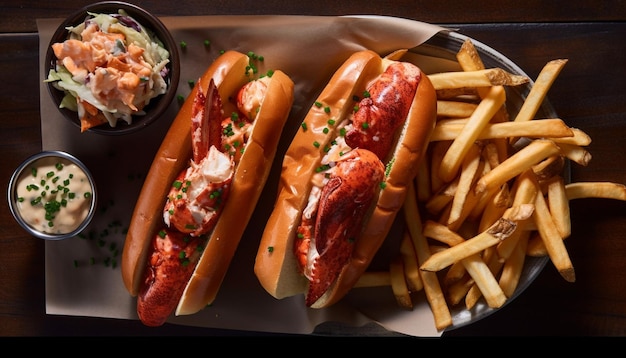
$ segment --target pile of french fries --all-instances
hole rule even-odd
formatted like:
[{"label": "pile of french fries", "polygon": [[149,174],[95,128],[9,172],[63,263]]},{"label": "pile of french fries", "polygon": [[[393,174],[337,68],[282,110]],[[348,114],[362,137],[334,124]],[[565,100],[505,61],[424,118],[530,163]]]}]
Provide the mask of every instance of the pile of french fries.
[{"label": "pile of french fries", "polygon": [[588,182],[568,183],[564,179],[566,161],[586,166],[592,157],[585,148],[592,139],[581,130],[569,127],[560,118],[536,118],[547,92],[567,61],[560,59],[548,62],[532,85],[515,118],[510,118],[506,108],[507,100],[505,87],[529,84],[529,78],[509,73],[499,68],[486,69],[472,42],[468,39],[456,54],[461,71],[430,74],[430,79],[437,92],[438,104],[438,120],[419,172],[409,189],[404,210],[407,231],[402,239],[399,255],[390,262],[389,272],[366,272],[355,287],[390,285],[399,307],[413,309],[413,293],[423,290],[434,317],[436,328],[442,330],[454,324],[449,308],[464,303],[466,309],[471,310],[482,297],[490,308],[499,308],[513,295],[518,285],[526,258],[546,256],[567,282],[575,282],[575,272],[564,242],[570,234],[569,202],[574,199],[591,197],[626,200],[626,186],[610,182]]}]

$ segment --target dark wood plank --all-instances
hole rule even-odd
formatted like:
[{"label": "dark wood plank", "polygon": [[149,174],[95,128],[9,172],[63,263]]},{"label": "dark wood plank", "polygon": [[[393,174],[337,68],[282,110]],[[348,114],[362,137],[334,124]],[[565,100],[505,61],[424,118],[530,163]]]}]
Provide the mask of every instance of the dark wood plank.
[{"label": "dark wood plank", "polygon": [[[327,0],[311,1],[298,0],[294,1],[237,1],[233,0],[221,1],[190,0],[184,2],[179,6],[172,6],[170,2],[154,0],[140,0],[131,2],[139,5],[159,16],[220,15],[271,15],[275,14],[292,15],[340,15],[371,14],[401,17],[438,24],[449,23],[512,23],[618,21],[626,19],[626,8],[621,1],[578,1],[572,2],[535,0],[525,1],[508,0],[475,2],[447,0],[442,1],[422,0],[370,1],[331,1]],[[31,1],[22,0],[18,1],[5,1],[0,12],[0,33],[36,32],[36,18],[62,18],[79,8],[93,2],[85,0],[57,1],[53,2],[39,0]]]}]

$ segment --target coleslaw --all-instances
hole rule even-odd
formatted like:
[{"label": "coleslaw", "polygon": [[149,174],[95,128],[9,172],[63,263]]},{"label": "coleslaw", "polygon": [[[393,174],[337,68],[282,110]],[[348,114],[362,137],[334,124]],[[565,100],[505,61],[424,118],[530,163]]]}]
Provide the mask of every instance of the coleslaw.
[{"label": "coleslaw", "polygon": [[154,98],[166,92],[168,85],[166,79],[170,54],[159,39],[150,31],[122,10],[115,14],[88,13],[87,19],[79,25],[65,28],[70,32],[66,41],[52,44],[52,48],[57,59],[55,67],[49,71],[46,82],[53,82],[54,87],[66,93],[59,108],[67,108],[77,112],[81,123],[81,132],[95,126],[107,123],[112,127],[116,126],[120,119],[130,125],[134,115],[145,115],[144,108]]}]

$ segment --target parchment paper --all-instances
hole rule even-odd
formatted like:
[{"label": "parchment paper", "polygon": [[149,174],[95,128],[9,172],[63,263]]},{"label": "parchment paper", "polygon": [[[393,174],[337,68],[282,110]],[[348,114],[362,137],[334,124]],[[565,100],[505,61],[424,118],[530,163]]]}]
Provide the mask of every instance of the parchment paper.
[{"label": "parchment paper", "polygon": [[[273,204],[280,167],[280,159],[311,103],[338,66],[354,51],[368,48],[383,55],[397,49],[415,47],[443,29],[437,26],[398,18],[371,16],[340,17],[281,16],[196,16],[160,18],[178,42],[185,41],[188,45],[181,55],[181,78],[177,93],[186,96],[190,91],[188,80],[196,80],[221,50],[233,49],[245,52],[252,51],[265,57],[263,68],[280,68],[295,81],[295,103],[283,135],[271,174],[215,302],[197,314],[170,318],[167,322],[184,325],[263,332],[311,334],[319,324],[334,327],[336,334],[398,333],[415,336],[438,336],[430,309],[424,297],[417,295],[415,308],[411,311],[399,309],[390,287],[354,289],[342,302],[328,309],[307,309],[302,296],[279,300],[273,298],[262,289],[253,273],[253,266],[259,239]],[[90,133],[80,133],[79,129],[64,119],[51,100],[43,81],[40,88],[41,106],[42,146],[44,150],[66,150],[85,162],[95,176],[99,195],[98,213],[85,232],[86,238],[77,237],[63,241],[46,242],[46,310],[47,314],[130,319],[136,319],[135,302],[123,286],[120,269],[115,260],[120,257],[125,235],[122,228],[127,227],[142,183],[158,147],[179,107],[175,99],[163,119],[135,134],[120,136],[106,136]],[[45,79],[43,59],[51,36],[62,19],[39,19],[37,23],[40,39],[40,79]],[[374,321],[381,330],[365,330]],[[206,38],[212,43],[207,48],[203,43]]]}]

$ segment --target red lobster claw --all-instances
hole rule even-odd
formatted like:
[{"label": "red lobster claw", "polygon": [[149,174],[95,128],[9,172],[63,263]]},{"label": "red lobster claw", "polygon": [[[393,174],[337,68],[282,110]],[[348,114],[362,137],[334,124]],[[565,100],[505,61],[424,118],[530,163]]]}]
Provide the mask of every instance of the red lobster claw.
[{"label": "red lobster claw", "polygon": [[199,78],[198,83],[198,91],[192,107],[192,123],[191,130],[193,155],[192,162],[199,163],[207,156],[209,149],[212,145],[221,149],[221,140],[222,130],[221,126],[222,118],[222,104],[217,87],[211,78],[206,94],[202,90]]},{"label": "red lobster claw", "polygon": [[[160,326],[164,323],[179,300],[187,283],[193,272],[195,266],[185,262],[195,261],[202,250],[199,246],[203,239],[190,237],[186,234],[168,230],[153,238],[153,252],[149,260],[149,264],[144,277],[144,282],[138,295],[137,312],[142,322],[148,326]],[[159,284],[167,281],[169,285]]]},{"label": "red lobster claw", "polygon": [[322,296],[336,279],[344,266],[348,261],[353,250],[355,239],[361,229],[361,223],[384,178],[384,166],[375,154],[368,150],[356,149],[345,155],[336,165],[335,171],[327,184],[322,191],[314,229],[314,244],[319,256],[314,259],[309,287],[305,302],[309,307]]}]

